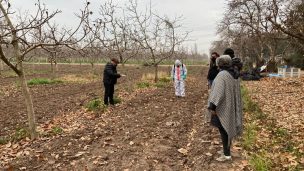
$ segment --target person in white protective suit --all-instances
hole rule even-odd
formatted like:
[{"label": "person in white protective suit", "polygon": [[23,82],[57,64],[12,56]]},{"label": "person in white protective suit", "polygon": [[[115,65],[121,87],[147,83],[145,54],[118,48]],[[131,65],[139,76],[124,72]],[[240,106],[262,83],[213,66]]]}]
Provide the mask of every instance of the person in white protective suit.
[{"label": "person in white protective suit", "polygon": [[185,65],[181,63],[181,61],[180,60],[176,60],[174,65],[172,66],[171,75],[172,80],[173,78],[175,90],[175,95],[178,97],[185,97],[185,80],[187,76],[187,70]]}]

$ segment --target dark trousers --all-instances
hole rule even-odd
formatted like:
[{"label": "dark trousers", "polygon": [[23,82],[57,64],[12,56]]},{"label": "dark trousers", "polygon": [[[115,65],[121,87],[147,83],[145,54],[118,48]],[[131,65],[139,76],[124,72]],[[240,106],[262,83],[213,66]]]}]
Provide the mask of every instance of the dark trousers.
[{"label": "dark trousers", "polygon": [[217,128],[219,128],[219,131],[221,136],[223,147],[224,154],[225,156],[229,156],[231,155],[230,148],[231,142],[229,142],[228,137],[228,135],[224,128],[222,126]]},{"label": "dark trousers", "polygon": [[104,83],[104,89],[105,87],[104,96],[104,104],[107,105],[110,103],[112,105],[114,105],[113,94],[114,96],[114,84],[112,84]]},{"label": "dark trousers", "polygon": [[226,131],[223,127],[220,121],[220,120],[217,115],[212,115],[211,120],[211,124],[219,129],[220,134],[221,136],[223,147],[224,154],[225,156],[229,156],[231,155],[230,148],[231,142],[229,142],[228,137],[228,135]]}]

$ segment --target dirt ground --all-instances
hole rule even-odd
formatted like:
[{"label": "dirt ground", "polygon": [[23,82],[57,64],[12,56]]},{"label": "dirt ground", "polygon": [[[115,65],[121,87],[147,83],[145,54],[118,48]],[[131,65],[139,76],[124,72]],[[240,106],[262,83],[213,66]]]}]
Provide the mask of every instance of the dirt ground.
[{"label": "dirt ground", "polygon": [[[213,129],[210,125],[205,123],[203,115],[208,94],[206,83],[206,68],[200,67],[189,67],[189,74],[186,84],[186,98],[176,98],[171,83],[161,88],[140,89],[129,91],[126,87],[133,86],[134,82],[141,78],[142,73],[153,70],[133,67],[119,70],[133,77],[124,78],[117,87],[119,93],[123,98],[123,102],[103,113],[98,114],[86,111],[82,105],[87,101],[102,94],[102,88],[100,80],[82,84],[74,83],[42,86],[31,88],[39,125],[38,130],[46,131],[55,126],[63,128],[63,134],[43,137],[32,142],[27,139],[17,142],[0,145],[0,162],[0,168],[20,170],[122,170],[126,171],[139,170],[246,170],[246,162],[241,156],[240,148],[236,145],[233,149],[233,161],[222,163],[214,161],[219,155],[215,152],[221,149],[221,144],[217,130]],[[0,99],[1,112],[5,110],[5,114],[1,114],[0,122],[5,128],[0,135],[4,135],[18,126],[26,124],[21,120],[26,120],[25,109],[22,103],[22,97],[17,90],[13,95]],[[6,85],[11,84],[7,80]],[[167,67],[161,70],[168,70]]]},{"label": "dirt ground", "polygon": [[[48,85],[30,86],[30,90],[33,98],[34,108],[36,115],[37,122],[42,123],[48,121],[58,114],[78,110],[89,100],[98,96],[102,96],[103,92],[102,77],[102,66],[97,66],[93,71],[89,65],[77,66],[63,65],[65,66],[60,66],[59,72],[57,72],[57,77],[60,78],[68,75],[72,75],[78,77],[86,77],[93,72],[96,78],[90,80],[85,82],[78,82],[80,81]],[[21,91],[18,85],[16,77],[11,76],[9,77],[2,76],[2,79],[0,76],[0,92],[3,92],[3,96],[0,95],[0,105],[1,113],[0,122],[1,128],[0,136],[6,135],[17,129],[26,127],[27,122],[26,108]],[[33,74],[28,75],[27,78],[29,80],[33,78],[52,78],[52,75],[50,71],[50,66],[46,65],[39,66],[34,66],[34,72],[32,66],[27,66],[28,68]],[[142,74],[137,67],[127,67],[120,70],[124,73],[131,73],[127,78],[131,80],[137,80],[141,78]],[[118,86],[118,90],[124,87],[131,87],[132,82],[123,78]],[[150,69],[140,69],[145,72]]]}]

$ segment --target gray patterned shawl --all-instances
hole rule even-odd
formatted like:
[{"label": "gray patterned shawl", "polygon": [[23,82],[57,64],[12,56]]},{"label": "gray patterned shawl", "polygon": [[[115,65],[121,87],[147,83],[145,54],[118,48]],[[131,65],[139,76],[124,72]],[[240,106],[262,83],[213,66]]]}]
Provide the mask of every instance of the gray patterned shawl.
[{"label": "gray patterned shawl", "polygon": [[241,135],[243,127],[242,122],[243,118],[242,109],[241,92],[240,85],[240,79],[234,79],[232,75],[227,71],[224,70],[219,73],[215,79],[212,86],[211,91],[208,102],[210,102],[217,106],[216,108],[216,112],[224,129],[225,129],[228,135],[229,143],[235,136]]}]

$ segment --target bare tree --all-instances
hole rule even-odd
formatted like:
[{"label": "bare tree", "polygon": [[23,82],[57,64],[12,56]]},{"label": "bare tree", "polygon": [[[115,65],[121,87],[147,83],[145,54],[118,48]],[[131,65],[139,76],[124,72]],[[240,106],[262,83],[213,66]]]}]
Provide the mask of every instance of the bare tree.
[{"label": "bare tree", "polygon": [[143,13],[139,12],[137,1],[130,0],[130,4],[128,8],[129,16],[132,21],[133,25],[131,31],[132,39],[136,41],[141,47],[143,49],[150,54],[145,57],[146,63],[155,67],[155,82],[159,81],[158,80],[158,65],[163,61],[170,58],[174,55],[176,50],[176,46],[181,44],[187,37],[188,33],[181,34],[177,34],[177,30],[182,26],[179,23],[181,18],[179,17],[171,20],[166,17],[162,17],[153,12],[152,11],[152,7],[146,8],[150,10],[148,10]]},{"label": "bare tree", "polygon": [[[79,41],[84,37],[87,31],[83,24],[90,13],[88,7],[89,3],[86,3],[84,8],[79,15],[80,23],[76,29],[72,30],[63,29],[61,32],[57,32],[54,27],[50,27],[50,20],[61,11],[57,10],[53,12],[49,12],[47,8],[43,5],[39,1],[35,4],[37,8],[35,15],[27,15],[25,18],[17,15],[16,13],[11,10],[11,5],[8,0],[0,0],[0,27],[2,31],[0,37],[1,46],[0,47],[0,59],[17,74],[21,83],[22,90],[27,108],[29,127],[29,131],[33,140],[37,136],[36,129],[36,125],[32,98],[28,88],[24,71],[23,63],[26,59],[26,56],[32,51],[41,47],[54,46],[67,46],[76,42],[74,37],[83,27],[83,36],[76,39]],[[13,56],[8,56],[3,49],[4,46],[12,46],[13,50]],[[37,31],[40,32],[41,38],[33,37]],[[15,18],[23,19],[18,21],[11,20]],[[51,42],[45,40],[53,40]]]},{"label": "bare tree", "polygon": [[304,2],[299,0],[273,0],[268,8],[270,11],[274,11],[269,15],[268,14],[267,18],[276,28],[289,36],[299,40],[303,43],[304,41],[304,16],[303,18],[304,10]]},{"label": "bare tree", "polygon": [[[234,0],[228,2],[228,9],[224,16],[224,17],[220,26],[218,32],[226,36],[225,39],[227,40],[229,36],[233,40],[230,40],[230,45],[231,43],[240,42],[235,46],[238,47],[244,45],[244,39],[250,39],[257,43],[254,49],[257,56],[257,61],[259,62],[263,60],[265,47],[264,30],[263,24],[265,24],[265,17],[262,15],[265,11],[264,4],[265,6],[266,1],[260,0],[250,0],[242,1]],[[242,49],[244,48],[239,48]]]},{"label": "bare tree", "polygon": [[58,62],[59,58],[64,56],[64,52],[61,46],[54,46],[52,47],[41,47],[47,52],[48,62],[49,62],[51,66],[51,71],[54,79],[56,77],[56,73],[58,70]]},{"label": "bare tree", "polygon": [[288,4],[285,0],[247,0],[245,1],[233,0],[228,2],[228,8],[217,32],[222,36],[222,40],[228,41],[228,45],[235,48],[241,57],[248,59],[248,57],[256,59],[257,67],[267,60],[269,64],[272,64],[272,70],[276,69],[276,56],[281,56],[284,51],[280,45],[282,41],[286,41],[287,37],[282,32],[278,30],[276,25],[271,21],[279,21],[281,17],[278,12],[278,10],[274,4],[276,4],[280,1],[281,5],[279,8],[285,8],[285,6],[282,6],[283,1]]},{"label": "bare tree", "polygon": [[94,37],[90,37],[86,42],[87,42],[87,44],[86,46],[82,48],[78,51],[79,53],[82,57],[87,59],[87,60],[91,65],[92,69],[94,69],[94,64],[98,61],[103,58],[102,53],[103,55],[103,47],[99,42],[95,42],[91,39],[94,39]]},{"label": "bare tree", "polygon": [[99,17],[94,23],[96,34],[95,36],[107,51],[111,51],[115,55],[119,56],[120,62],[124,65],[130,59],[137,55],[140,47],[138,43],[132,39],[130,35],[131,33],[131,25],[130,21],[126,18],[125,9],[116,5],[110,0],[100,6],[99,13]]}]

